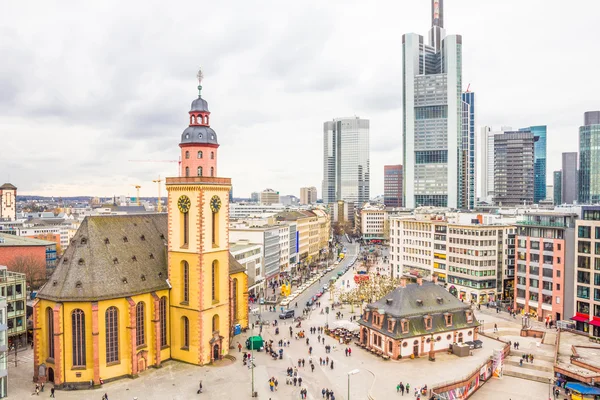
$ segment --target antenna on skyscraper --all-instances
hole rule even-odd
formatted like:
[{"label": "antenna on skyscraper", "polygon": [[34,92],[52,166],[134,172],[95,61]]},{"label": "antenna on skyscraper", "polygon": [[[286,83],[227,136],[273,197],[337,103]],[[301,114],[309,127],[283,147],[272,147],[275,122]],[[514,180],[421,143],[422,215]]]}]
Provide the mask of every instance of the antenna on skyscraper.
[{"label": "antenna on skyscraper", "polygon": [[469,92],[470,84],[471,83],[469,83],[465,92]]}]

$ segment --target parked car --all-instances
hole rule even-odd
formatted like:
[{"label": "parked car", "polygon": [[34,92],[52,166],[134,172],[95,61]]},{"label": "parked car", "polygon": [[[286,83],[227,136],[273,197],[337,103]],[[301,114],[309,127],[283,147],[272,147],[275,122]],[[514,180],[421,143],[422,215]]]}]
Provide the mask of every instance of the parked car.
[{"label": "parked car", "polygon": [[294,318],[295,314],[295,312],[294,310],[290,310],[288,309],[281,313],[280,312],[279,319],[283,319]]},{"label": "parked car", "polygon": [[306,302],[306,306],[309,307],[310,307],[314,304],[314,300],[312,298],[310,299]]}]

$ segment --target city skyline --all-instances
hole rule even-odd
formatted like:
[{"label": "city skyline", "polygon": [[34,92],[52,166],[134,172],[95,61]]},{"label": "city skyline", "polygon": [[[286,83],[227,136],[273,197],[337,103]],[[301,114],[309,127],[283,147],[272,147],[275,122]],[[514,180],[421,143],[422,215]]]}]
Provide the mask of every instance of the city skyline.
[{"label": "city skyline", "polygon": [[[322,186],[322,121],[341,115],[360,115],[371,120],[371,198],[383,193],[383,165],[402,162],[401,134],[402,118],[401,87],[402,68],[401,39],[405,32],[423,33],[430,22],[430,1],[414,1],[395,4],[359,5],[344,8],[344,24],[332,24],[339,9],[333,4],[310,3],[294,6],[274,4],[268,12],[249,19],[250,5],[241,4],[234,12],[215,4],[202,9],[209,24],[197,27],[191,6],[140,9],[134,5],[119,5],[119,16],[113,12],[117,3],[74,5],[69,13],[59,13],[49,5],[40,5],[36,14],[27,13],[23,5],[11,4],[6,9],[7,18],[0,24],[9,39],[0,49],[4,57],[13,61],[0,66],[0,129],[4,144],[0,168],[0,181],[9,181],[19,188],[19,194],[111,196],[115,194],[135,195],[134,184],[141,184],[141,197],[156,196],[155,178],[177,175],[177,164],[129,163],[128,159],[176,160],[180,155],[167,144],[179,138],[188,121],[180,110],[185,109],[194,93],[190,89],[198,64],[205,68],[204,94],[214,107],[215,129],[222,137],[224,170],[219,174],[232,177],[235,196],[247,197],[258,187],[275,187],[282,193],[296,193],[299,185]],[[540,1],[493,4],[470,1],[447,1],[444,5],[444,25],[448,32],[463,35],[463,91],[469,82],[477,95],[477,126],[548,126],[547,183],[553,180],[550,171],[560,170],[561,152],[578,150],[576,139],[583,112],[599,109],[594,97],[596,83],[577,73],[580,63],[594,65],[593,38],[584,33],[600,9],[600,5],[589,0],[569,9]],[[550,59],[548,68],[501,62],[527,58]],[[366,53],[359,63],[335,63],[349,51]],[[570,92],[577,101],[566,105],[555,93]],[[516,92],[527,93],[527,103],[513,101]],[[364,29],[355,33],[350,27],[353,20],[360,21]],[[505,29],[507,20],[521,29],[515,34]],[[559,27],[544,33],[535,27],[540,24]],[[314,28],[307,32],[303,23],[310,15]],[[280,151],[285,143],[293,143],[294,151]],[[532,47],[522,37],[536,42]],[[318,18],[312,11],[319,5]],[[570,76],[557,82],[556,76]],[[582,40],[567,40],[575,35]]]}]

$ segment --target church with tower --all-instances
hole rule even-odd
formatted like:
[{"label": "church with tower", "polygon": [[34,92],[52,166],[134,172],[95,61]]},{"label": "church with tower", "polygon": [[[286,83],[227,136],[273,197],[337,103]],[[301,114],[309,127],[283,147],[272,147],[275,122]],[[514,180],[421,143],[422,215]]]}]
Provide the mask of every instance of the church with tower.
[{"label": "church with tower", "polygon": [[220,359],[228,353],[235,325],[248,326],[248,280],[244,269],[229,252],[229,198],[231,179],[217,176],[217,153],[219,146],[216,133],[210,126],[210,111],[198,85],[199,95],[192,103],[189,113],[189,125],[181,135],[180,147],[182,163],[179,176],[166,179],[168,195],[166,214],[145,214],[86,217],[45,286],[38,292],[34,305],[34,382],[52,382],[58,387],[73,384],[98,384],[123,377],[133,377],[150,367],[158,367],[166,360],[176,360],[197,365],[205,365]]}]

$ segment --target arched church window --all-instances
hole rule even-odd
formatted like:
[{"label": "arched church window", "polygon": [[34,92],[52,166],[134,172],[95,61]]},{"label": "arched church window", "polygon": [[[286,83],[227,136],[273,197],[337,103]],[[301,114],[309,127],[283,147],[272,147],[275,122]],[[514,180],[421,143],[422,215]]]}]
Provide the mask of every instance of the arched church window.
[{"label": "arched church window", "polygon": [[186,151],[185,154],[185,158],[188,159],[190,158],[190,154],[189,151]]},{"label": "arched church window", "polygon": [[189,177],[189,167],[186,167],[185,170],[185,176],[188,177]]},{"label": "arched church window", "polygon": [[[214,153],[212,150],[210,154],[210,159],[214,159]],[[214,139],[214,136],[213,137]]]},{"label": "arched church window", "polygon": [[138,302],[136,306],[136,346],[141,346],[145,344],[145,317],[144,313],[145,309],[145,305],[144,302]]},{"label": "arched church window", "polygon": [[203,153],[202,151],[198,151],[197,156],[198,159],[202,159],[203,157]]},{"label": "arched church window", "polygon": [[183,261],[181,262],[182,266],[182,283],[183,281],[182,290],[183,290],[182,297],[182,301],[185,302],[189,302],[189,265],[187,261]]},{"label": "arched church window", "polygon": [[54,358],[54,330],[53,311],[51,307],[46,307],[46,315],[47,337],[47,346],[48,358]]},{"label": "arched church window", "polygon": [[211,167],[210,174],[211,177],[214,177],[214,167]]},{"label": "arched church window", "polygon": [[72,361],[73,367],[86,367],[86,346],[85,323],[85,313],[80,309],[76,309],[71,312],[72,326]]},{"label": "arched church window", "polygon": [[166,296],[162,296],[160,300],[159,307],[159,312],[160,326],[161,332],[160,339],[161,347],[167,346],[167,318],[166,314],[167,306],[167,300]]},{"label": "arched church window", "polygon": [[105,317],[106,341],[106,362],[110,363],[119,361],[118,319],[118,310],[115,306],[111,306],[106,310]]},{"label": "arched church window", "polygon": [[181,328],[182,332],[182,347],[185,349],[189,348],[189,319],[183,315],[182,320]]},{"label": "arched church window", "polygon": [[219,331],[219,315],[217,314],[216,313],[213,317],[212,322],[212,326],[213,332],[218,331]]},{"label": "arched church window", "polygon": [[211,275],[211,293],[212,301],[214,302],[218,302],[218,289],[219,267],[218,262],[219,261],[215,260],[212,262]]},{"label": "arched church window", "polygon": [[203,169],[201,166],[197,168],[197,176],[199,176],[199,177],[203,176]]}]

